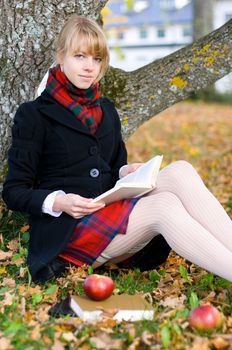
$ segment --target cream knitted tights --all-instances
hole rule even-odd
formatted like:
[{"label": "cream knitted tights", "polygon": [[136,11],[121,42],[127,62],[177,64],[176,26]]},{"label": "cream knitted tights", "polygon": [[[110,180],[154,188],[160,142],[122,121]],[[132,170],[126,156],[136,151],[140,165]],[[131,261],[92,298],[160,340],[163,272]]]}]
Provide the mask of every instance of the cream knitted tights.
[{"label": "cream knitted tights", "polygon": [[218,201],[206,187],[195,169],[187,161],[177,161],[162,169],[159,174],[157,184],[157,188],[139,200],[130,215],[126,235],[117,235],[97,259],[99,264],[109,260],[114,261],[119,261],[143,248],[154,236],[161,234],[176,253],[199,266],[232,282],[232,221]]}]

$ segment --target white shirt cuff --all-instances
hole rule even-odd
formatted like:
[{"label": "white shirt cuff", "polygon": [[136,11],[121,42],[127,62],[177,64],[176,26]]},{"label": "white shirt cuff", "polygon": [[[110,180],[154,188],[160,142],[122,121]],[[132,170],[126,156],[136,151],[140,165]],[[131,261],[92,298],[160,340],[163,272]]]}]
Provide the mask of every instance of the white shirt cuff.
[{"label": "white shirt cuff", "polygon": [[45,199],[42,206],[42,212],[50,215],[55,217],[59,217],[62,213],[62,211],[58,212],[56,212],[52,210],[56,195],[61,194],[65,194],[65,192],[61,190],[57,190],[59,191],[55,191],[49,194]]}]

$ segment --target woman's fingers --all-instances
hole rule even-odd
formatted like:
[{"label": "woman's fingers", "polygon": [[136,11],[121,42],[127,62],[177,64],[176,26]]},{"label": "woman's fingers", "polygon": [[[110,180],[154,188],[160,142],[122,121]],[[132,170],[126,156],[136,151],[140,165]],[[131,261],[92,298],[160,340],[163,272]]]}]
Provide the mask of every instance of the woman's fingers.
[{"label": "woman's fingers", "polygon": [[93,202],[91,198],[87,198],[74,194],[70,193],[57,197],[56,200],[56,207],[54,208],[59,208],[55,211],[61,211],[65,212],[69,215],[77,219],[89,214],[90,214],[104,207],[106,205],[102,202],[98,202],[98,203]]},{"label": "woman's fingers", "polygon": [[104,207],[106,205],[102,202],[97,202],[99,203],[92,202],[92,199],[82,197],[78,195],[74,195],[72,194],[69,199],[72,203],[71,210],[71,215],[75,218],[80,218],[86,215],[88,215]]}]

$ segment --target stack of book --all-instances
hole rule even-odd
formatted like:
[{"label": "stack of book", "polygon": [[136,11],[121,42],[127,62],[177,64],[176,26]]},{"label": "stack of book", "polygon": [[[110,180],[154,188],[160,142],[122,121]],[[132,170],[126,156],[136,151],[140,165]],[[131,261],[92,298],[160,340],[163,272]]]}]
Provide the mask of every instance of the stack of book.
[{"label": "stack of book", "polygon": [[121,320],[129,321],[148,320],[152,320],[154,316],[154,311],[152,305],[147,302],[141,295],[132,295],[122,294],[120,295],[113,295],[105,300],[101,301],[96,301],[92,300],[85,296],[79,296],[75,295],[71,296],[70,301],[70,306],[77,316],[86,321],[96,321],[101,320],[104,314],[112,315],[112,318],[118,321],[123,321]]}]

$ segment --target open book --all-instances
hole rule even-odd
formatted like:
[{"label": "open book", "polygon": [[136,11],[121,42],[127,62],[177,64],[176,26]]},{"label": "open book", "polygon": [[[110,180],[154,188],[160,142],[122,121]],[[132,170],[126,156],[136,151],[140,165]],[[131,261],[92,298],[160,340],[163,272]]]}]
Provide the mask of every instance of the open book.
[{"label": "open book", "polygon": [[140,166],[135,172],[131,173],[117,181],[113,188],[105,192],[99,196],[93,199],[93,203],[94,202],[104,201],[106,205],[111,203],[122,199],[138,197],[154,189],[156,185],[156,181],[161,164],[163,157],[161,154],[156,156]]},{"label": "open book", "polygon": [[144,320],[142,319],[152,320],[154,315],[154,311],[152,305],[145,300],[141,295],[134,295],[122,294],[120,295],[113,295],[105,300],[101,301],[96,301],[92,300],[85,296],[81,296],[75,295],[71,296],[70,303],[71,309],[75,312],[77,316],[86,321],[94,321],[101,320],[104,315],[115,320],[120,321],[124,320],[131,321]]}]

